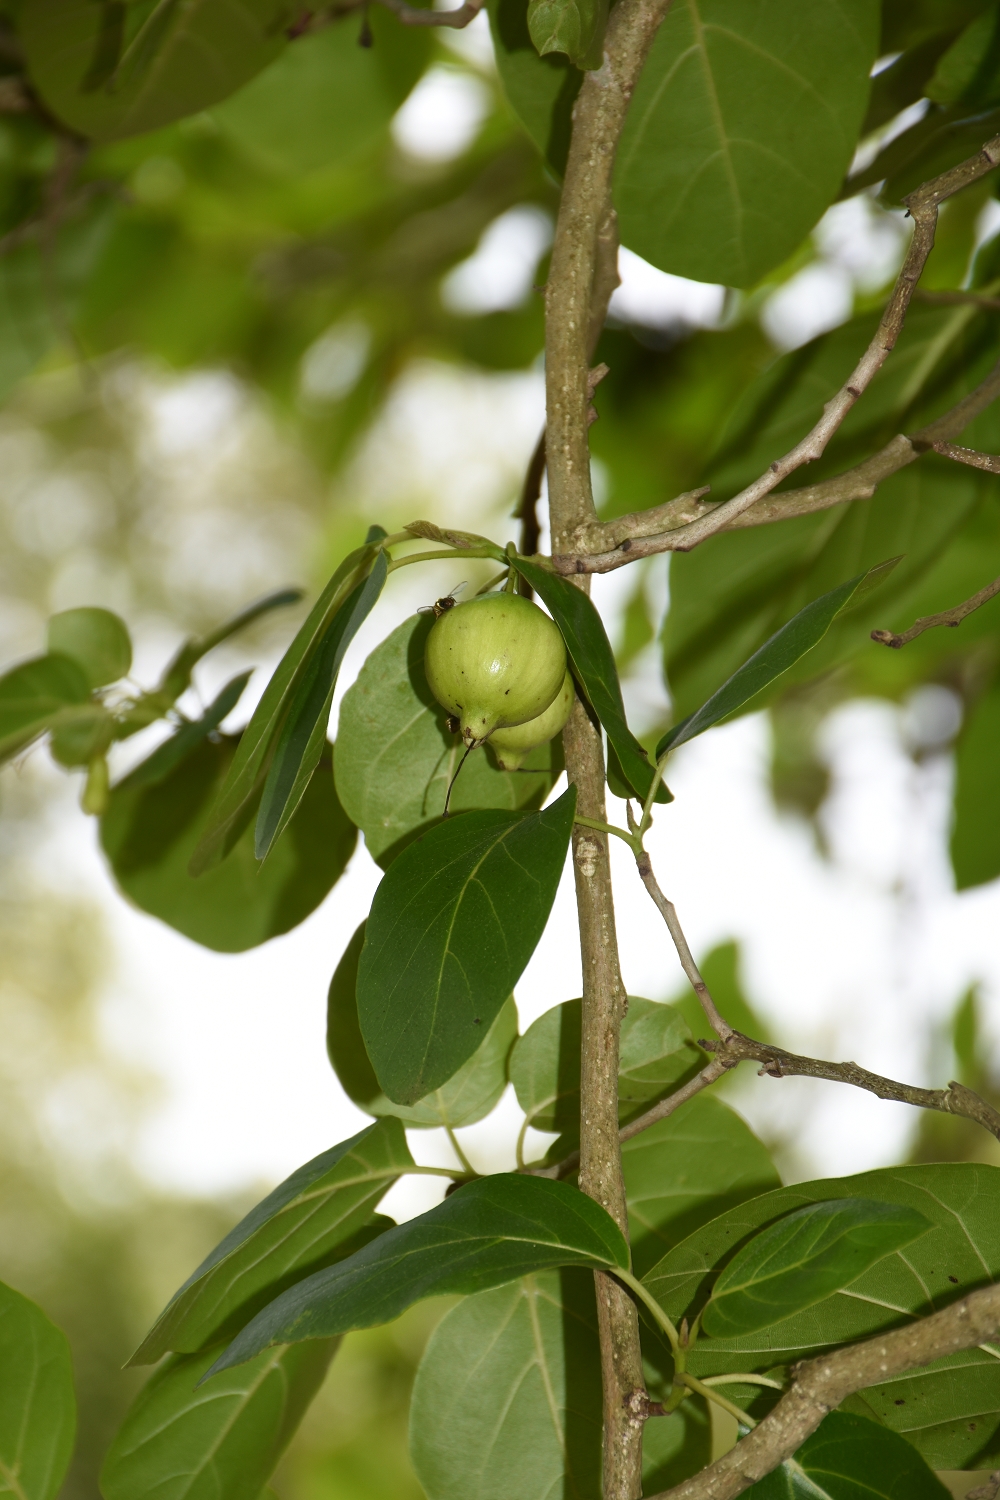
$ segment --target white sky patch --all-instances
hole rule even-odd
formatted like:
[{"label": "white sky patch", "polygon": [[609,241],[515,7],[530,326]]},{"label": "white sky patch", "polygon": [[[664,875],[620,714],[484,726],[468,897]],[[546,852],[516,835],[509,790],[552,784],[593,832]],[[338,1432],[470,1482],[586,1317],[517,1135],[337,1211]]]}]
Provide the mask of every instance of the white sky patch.
[{"label": "white sky patch", "polygon": [[360,319],[353,318],[342,321],[329,329],[308,348],[302,358],[300,373],[300,391],[306,399],[319,402],[334,402],[349,394],[365,370],[371,346],[371,334],[366,324]]},{"label": "white sky patch", "polygon": [[517,308],[531,295],[539,261],[552,243],[553,227],[550,215],[536,206],[527,204],[514,207],[498,217],[485,230],[473,255],[452,269],[442,282],[441,297],[446,308],[460,314],[473,315]]},{"label": "white sky patch", "polygon": [[820,334],[840,325],[850,317],[853,306],[853,283],[849,272],[843,267],[819,261],[804,268],[773,293],[761,311],[761,323],[768,336],[779,349],[787,350],[799,347]]},{"label": "white sky patch", "polygon": [[396,144],[411,157],[428,162],[444,162],[456,158],[472,143],[486,115],[489,105],[489,91],[486,85],[469,72],[444,65],[436,65],[423,76],[394,117],[391,129]]},{"label": "white sky patch", "polygon": [[722,316],[725,290],[722,286],[695,281],[663,272],[623,246],[619,252],[618,266],[621,284],[612,295],[609,310],[611,316],[621,322],[656,328],[681,323],[694,327],[715,327]]}]

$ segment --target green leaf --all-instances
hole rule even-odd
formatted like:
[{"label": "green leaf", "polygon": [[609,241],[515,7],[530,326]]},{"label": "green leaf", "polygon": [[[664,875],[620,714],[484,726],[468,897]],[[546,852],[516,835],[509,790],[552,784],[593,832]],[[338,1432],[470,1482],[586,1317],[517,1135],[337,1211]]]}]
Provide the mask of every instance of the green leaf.
[{"label": "green leaf", "polygon": [[368,545],[351,553],[338,567],[274,672],[244,732],[225,781],[218,792],[205,830],[191,857],[191,873],[197,877],[222,862],[240,838],[249,821],[267,775],[275,746],[299,685],[322,644],[326,632],[344,602],[373,564],[376,550]]},{"label": "green leaf", "polygon": [[162,782],[211,734],[215,731],[236,706],[252,674],[251,668],[230,679],[199,719],[185,723],[130,773],[127,779],[130,788],[149,787]]},{"label": "green leaf", "polygon": [[955,770],[954,811],[950,849],[957,889],[963,890],[994,880],[1000,873],[1000,809],[998,805],[997,748],[1000,743],[1000,687],[994,685],[975,705],[958,742]]},{"label": "green leaf", "polygon": [[332,978],[328,996],[327,1049],[334,1071],[351,1100],[373,1116],[395,1116],[409,1126],[457,1128],[477,1122],[492,1111],[506,1086],[508,1059],[517,1034],[518,1022],[516,1006],[512,995],[503,1006],[476,1052],[445,1085],[410,1107],[395,1104],[381,1091],[362,1038],[357,1009],[357,968],[367,923],[362,923],[354,934]]},{"label": "green leaf", "polygon": [[421,74],[430,56],[431,36],[426,28],[402,27],[382,9],[372,9],[369,17],[373,46],[358,48],[358,15],[348,15],[312,35],[302,36],[258,76],[211,112],[225,134],[271,170],[296,176],[349,162],[376,142]]},{"label": "green leaf", "polygon": [[[577,998],[551,1008],[535,1021],[514,1046],[509,1073],[520,1105],[534,1129],[577,1135],[579,1129],[582,1002]],[[649,1103],[667,1093],[703,1056],[691,1042],[689,1029],[681,1016],[670,1007],[638,997],[629,997],[620,1037],[619,1114],[623,1122],[638,1115]]]},{"label": "green leaf", "polygon": [[90,698],[90,687],[79,665],[68,657],[57,655],[46,655],[28,661],[0,676],[0,759],[9,759],[50,727],[61,710],[68,705],[86,704]]},{"label": "green leaf", "polygon": [[98,689],[128,675],[132,661],[132,648],[130,636],[124,622],[115,614],[103,608],[83,607],[58,613],[49,619],[47,631],[47,647],[49,652],[71,658],[80,666],[92,689]]},{"label": "green leaf", "polygon": [[797,0],[779,0],[749,8],[740,0],[680,0],[672,6],[658,32],[631,101],[617,156],[614,193],[624,243],[664,271],[705,281],[746,288],[787,258],[833,201],[852,158],[868,100],[870,70],[877,53],[880,6],[873,0],[814,0],[805,13]]},{"label": "green leaf", "polygon": [[157,692],[172,702],[190,685],[193,668],[205,655],[240,631],[275,609],[289,606],[300,601],[304,592],[296,586],[273,591],[238,612],[204,637],[189,639],[180,648],[165,670]]},{"label": "green leaf", "polygon": [[246,1361],[271,1344],[313,1339],[388,1322],[421,1298],[447,1293],[469,1294],[503,1284],[527,1274],[564,1265],[628,1269],[628,1248],[623,1235],[604,1209],[573,1186],[510,1172],[481,1178],[460,1188],[432,1210],[388,1232],[344,1262],[299,1282],[257,1315],[217,1361],[212,1373]]},{"label": "green leaf", "polygon": [[[700,972],[719,1010],[735,1029],[764,1042],[774,1041],[768,1027],[751,1005],[744,992],[740,971],[740,950],[736,941],[728,941],[715,947],[699,961]],[[704,1038],[714,1037],[715,1033],[707,1020],[696,995],[685,980],[683,991],[668,1001],[684,1017],[694,1036]],[[713,1094],[718,1094],[720,1081],[713,1087]]]},{"label": "green leaf", "polygon": [[155,7],[130,7],[125,25],[116,36],[106,22],[119,9],[113,0],[33,0],[19,16],[18,32],[25,50],[31,80],[52,112],[80,134],[104,141],[146,132],[200,111],[229,95],[271,62],[284,49],[288,15],[283,0],[240,0],[230,5],[180,5],[174,0],[160,0]]},{"label": "green leaf", "polygon": [[544,1272],[464,1299],[444,1317],[431,1336],[417,1372],[410,1412],[410,1449],[416,1475],[429,1500],[546,1500],[563,1495],[574,1500],[599,1500],[601,1488],[602,1395],[593,1278],[584,1271]]},{"label": "green leaf", "polygon": [[[448,787],[465,750],[459,737],[447,731],[445,713],[428,689],[422,666],[426,638],[433,623],[432,616],[416,614],[398,627],[371,653],[342,701],[339,717],[335,771],[338,795],[344,808],[363,833],[369,853],[384,869],[412,837],[439,821]],[[532,752],[524,763],[533,773],[499,771],[488,747],[469,755],[454,786],[450,805],[453,812],[494,807],[509,811],[540,806],[562,771],[561,742],[558,738]]]},{"label": "green leaf", "polygon": [[876,565],[805,606],[784,625],[695,712],[669,730],[656,746],[657,759],[669,748],[677,748],[727,717],[740,711],[817,644],[827,632],[838,614],[854,600],[880,584],[902,559],[896,557]]},{"label": "green leaf", "polygon": [[[563,635],[573,672],[601,723],[617,755],[618,766],[625,781],[640,799],[645,799],[652,782],[653,770],[645,750],[628,729],[615,660],[601,617],[589,597],[568,580],[524,559],[517,558],[516,568],[544,602]],[[656,801],[671,801],[669,792],[661,786]]]},{"label": "green leaf", "polygon": [[10,1496],[14,1500],[55,1500],[73,1452],[76,1424],[76,1410],[70,1353],[66,1338],[33,1302],[0,1281],[0,1496]]},{"label": "green leaf", "polygon": [[334,1340],[266,1351],[237,1371],[230,1371],[207,1387],[197,1385],[219,1349],[173,1357],[153,1375],[132,1404],[106,1458],[100,1476],[101,1494],[108,1500],[237,1500],[260,1494],[323,1380],[339,1341]]},{"label": "green leaf", "polygon": [[[108,808],[101,820],[101,843],[119,887],[138,906],[204,946],[223,952],[244,951],[296,926],[314,910],[343,872],[355,846],[356,832],[337,801],[330,773],[313,778],[284,837],[262,869],[254,856],[253,829],[246,828],[227,861],[196,880],[188,873],[192,852],[204,835],[216,796],[234,762],[239,741],[231,738],[209,739],[204,720],[181,729],[176,738],[186,737],[183,748],[170,740],[111,791]],[[213,718],[221,702],[206,717]]]},{"label": "green leaf", "polygon": [[546,811],[515,818],[493,811],[463,813],[431,829],[398,856],[376,891],[359,964],[357,998],[362,1035],[382,1089],[396,1103],[413,1104],[451,1078],[474,1052],[522,973],[546,925],[566,857],[577,797],[573,786]]},{"label": "green leaf", "polygon": [[966,27],[939,60],[925,91],[926,97],[939,104],[947,105],[961,101],[969,106],[982,109],[998,102],[997,49],[998,12],[994,7],[986,10]]},{"label": "green leaf", "polygon": [[751,1238],[718,1277],[701,1323],[709,1337],[725,1337],[754,1332],[811,1307],[849,1285],[876,1262],[913,1241],[932,1227],[924,1215],[909,1207],[851,1198],[805,1206]]},{"label": "green leaf", "polygon": [[702,1225],[728,1209],[781,1185],[768,1151],[737,1112],[707,1092],[694,1098],[670,1115],[621,1145],[634,1271],[640,1277],[670,1249]]},{"label": "green leaf", "polygon": [[128,1363],[153,1364],[167,1351],[195,1352],[232,1335],[285,1288],[344,1255],[344,1246],[368,1222],[374,1207],[413,1162],[400,1122],[384,1119],[301,1166],[250,1211],[219,1244],[174,1295]]},{"label": "green leaf", "polygon": [[[808,1204],[846,1198],[862,1198],[915,1209],[935,1226],[904,1250],[879,1260],[846,1289],[759,1332],[733,1337],[699,1340],[688,1364],[696,1376],[743,1370],[763,1371],[867,1338],[943,1307],[985,1282],[1000,1279],[1000,1246],[994,1229],[1000,1205],[1000,1168],[966,1162],[881,1169],[847,1178],[821,1180],[771,1192],[722,1214],[671,1250],[642,1280],[676,1323],[704,1308],[717,1277],[742,1244],[761,1228]],[[851,1397],[851,1409],[903,1434],[935,1469],[963,1468],[992,1449],[1000,1424],[1000,1357],[975,1348]]]},{"label": "green leaf", "polygon": [[300,676],[279,735],[263,791],[255,828],[255,854],[263,861],[294,814],[311,779],[323,751],[335,685],[347,648],[380,596],[388,574],[388,560],[385,551],[379,551],[369,576],[357,585],[333,617]]},{"label": "green leaf", "polygon": [[595,69],[601,66],[602,46],[608,11],[607,0],[529,0],[527,21],[530,37],[540,57],[554,52],[566,54],[578,67]]},{"label": "green leaf", "polygon": [[499,76],[509,103],[549,165],[560,176],[565,168],[572,122],[572,108],[582,80],[581,72],[564,56],[554,52],[540,58],[528,29],[527,9],[521,0],[488,0],[489,17]]},{"label": "green leaf", "polygon": [[744,1492],[752,1500],[946,1500],[950,1493],[916,1451],[903,1438],[864,1418],[839,1411],[830,1413],[792,1458]]}]

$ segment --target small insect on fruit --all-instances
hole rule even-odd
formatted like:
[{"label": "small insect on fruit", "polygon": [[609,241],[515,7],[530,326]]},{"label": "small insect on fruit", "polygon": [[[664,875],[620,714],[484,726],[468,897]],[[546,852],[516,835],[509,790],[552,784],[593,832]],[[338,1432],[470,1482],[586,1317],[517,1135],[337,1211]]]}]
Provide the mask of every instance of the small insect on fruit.
[{"label": "small insect on fruit", "polygon": [[433,613],[435,620],[439,620],[445,612],[455,607],[458,602],[454,596],[466,586],[466,580],[458,584],[446,595],[436,600],[432,605],[420,607],[417,613]]},{"label": "small insect on fruit", "polygon": [[566,672],[566,654],[561,634],[552,619],[531,602],[518,595],[503,593],[484,595],[439,614],[428,635],[424,663],[428,685],[438,702],[451,714],[458,717],[463,738],[470,747],[482,744],[496,729],[521,724],[542,714],[560,693]]}]

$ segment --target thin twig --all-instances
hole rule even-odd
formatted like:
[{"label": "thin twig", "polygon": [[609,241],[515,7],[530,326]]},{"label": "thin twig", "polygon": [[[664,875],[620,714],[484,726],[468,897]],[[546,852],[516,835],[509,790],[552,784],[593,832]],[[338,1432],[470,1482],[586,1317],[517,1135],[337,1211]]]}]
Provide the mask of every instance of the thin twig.
[{"label": "thin twig", "polygon": [[674,906],[666,897],[656,881],[648,854],[644,849],[636,858],[638,872],[651,898],[663,917],[675,946],[684,972],[695,992],[704,1013],[711,1027],[724,1042],[737,1034],[719,1012],[693,957],[678,919]]},{"label": "thin twig", "polygon": [[[764,473],[728,501],[664,534],[656,548],[646,545],[642,552],[627,545],[628,539],[619,545],[629,556],[646,555],[653,551],[688,551],[733,522],[769,494],[782,481],[805,464],[819,459],[851,410],[882,367],[899,337],[913,292],[933,247],[939,204],[994,169],[1000,161],[1000,135],[985,143],[977,154],[917,188],[904,200],[915,227],[904,261],[875,336],[843,386],[824,406],[823,414],[810,432],[782,457],[773,461]],[[553,556],[558,571],[567,573],[611,570],[608,566],[592,567],[597,547],[583,545],[574,549],[578,555]],[[583,543],[595,539],[582,530],[579,539]]]},{"label": "thin twig", "polygon": [[908,644],[927,630],[938,627],[956,627],[969,615],[1000,593],[1000,577],[964,602],[950,609],[930,616],[918,618],[906,631],[897,634],[883,628],[871,631],[871,639],[894,649],[898,649]]},{"label": "thin twig", "polygon": [[[522,556],[532,557],[538,552],[541,530],[537,507],[541,497],[542,482],[545,472],[546,457],[545,446],[545,432],[544,427],[534,449],[526,471],[518,506],[514,513],[521,523],[520,550]],[[533,590],[522,579],[521,588],[522,595],[530,600],[533,596]]]},{"label": "thin twig", "polygon": [[407,4],[405,0],[377,0],[377,2],[394,13],[403,25],[419,27],[442,27],[456,29],[463,29],[469,25],[482,10],[483,0],[469,0],[455,10],[447,11],[439,11],[420,9]]},{"label": "thin twig", "polygon": [[959,446],[948,442],[941,441],[931,444],[934,451],[943,456],[989,473],[1000,474],[1000,456],[984,453],[977,450]]},{"label": "thin twig", "polygon": [[695,1476],[654,1496],[650,1500],[733,1500],[791,1456],[818,1427],[825,1416],[858,1390],[884,1383],[908,1371],[991,1340],[1000,1332],[1000,1285],[993,1285],[971,1293],[960,1301],[909,1326],[794,1366],[792,1387],[770,1413],[729,1452]]}]

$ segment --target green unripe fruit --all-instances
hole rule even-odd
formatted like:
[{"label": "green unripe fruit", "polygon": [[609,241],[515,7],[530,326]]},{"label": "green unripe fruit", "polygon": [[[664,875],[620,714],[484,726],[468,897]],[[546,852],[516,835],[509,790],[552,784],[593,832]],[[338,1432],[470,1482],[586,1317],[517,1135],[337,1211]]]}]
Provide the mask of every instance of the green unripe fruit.
[{"label": "green unripe fruit", "polygon": [[541,715],[558,695],[566,672],[565,646],[557,626],[535,604],[518,595],[503,593],[483,596],[445,611],[436,621],[427,638],[424,663],[427,682],[438,703],[458,717],[463,737],[468,745],[482,744],[496,729],[522,724]]},{"label": "green unripe fruit", "polygon": [[529,752],[547,743],[560,732],[568,720],[575,694],[572,676],[567,669],[562,686],[552,704],[540,715],[519,725],[495,730],[489,741],[501,769],[510,771],[518,769]]}]

